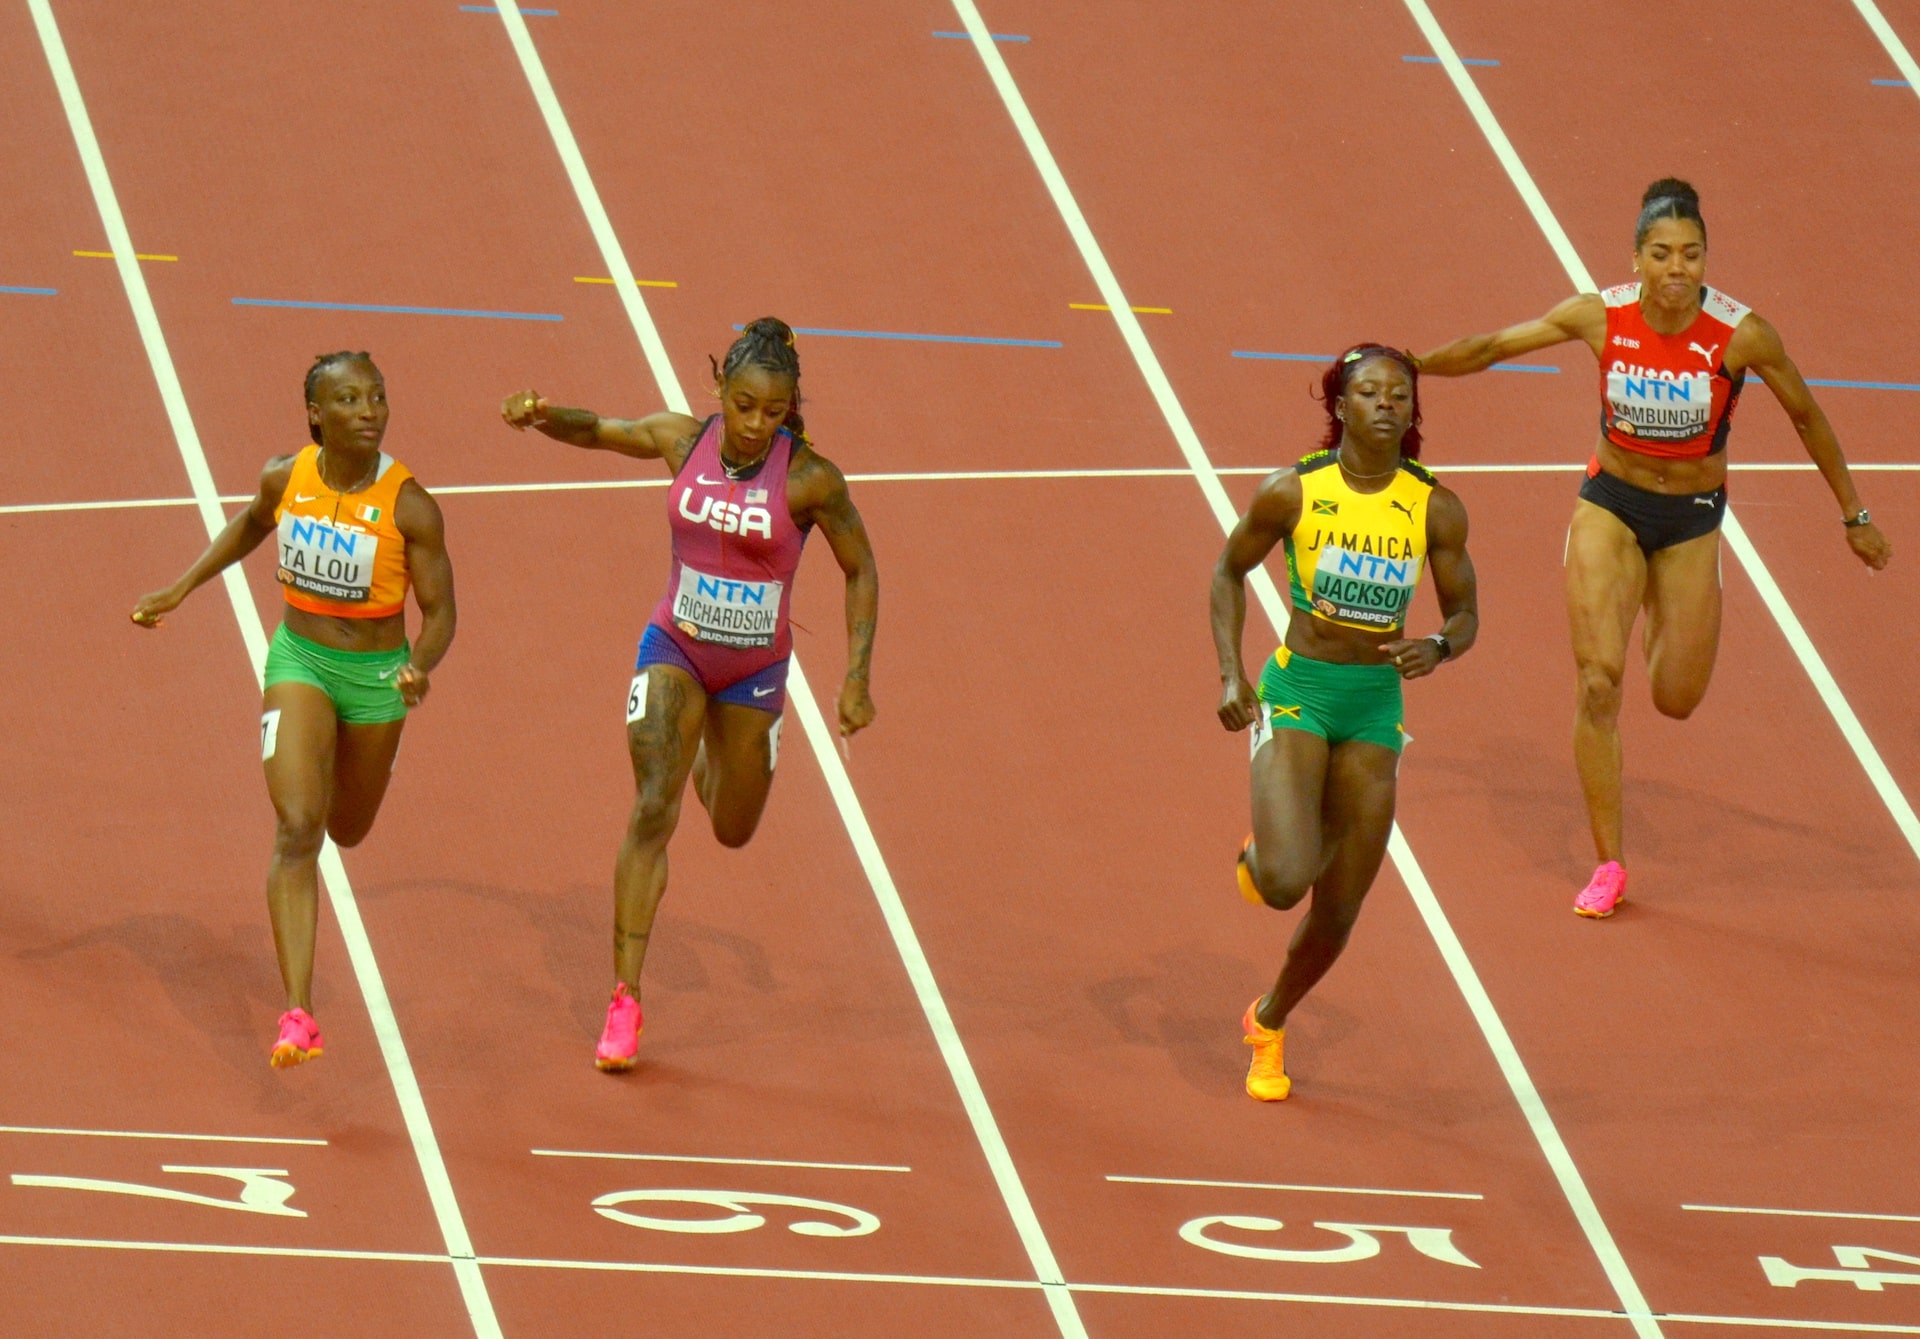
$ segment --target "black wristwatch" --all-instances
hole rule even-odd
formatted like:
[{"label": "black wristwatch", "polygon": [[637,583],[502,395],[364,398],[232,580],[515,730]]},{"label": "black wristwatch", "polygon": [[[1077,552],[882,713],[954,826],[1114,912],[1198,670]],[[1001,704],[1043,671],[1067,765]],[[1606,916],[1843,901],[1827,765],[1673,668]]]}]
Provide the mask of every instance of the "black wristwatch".
[{"label": "black wristwatch", "polygon": [[1848,528],[1857,528],[1871,524],[1868,510],[1863,507],[1858,512],[1844,520],[1843,525]]},{"label": "black wristwatch", "polygon": [[1453,651],[1450,641],[1443,633],[1429,634],[1426,639],[1435,644],[1439,648],[1441,662],[1451,658]]}]

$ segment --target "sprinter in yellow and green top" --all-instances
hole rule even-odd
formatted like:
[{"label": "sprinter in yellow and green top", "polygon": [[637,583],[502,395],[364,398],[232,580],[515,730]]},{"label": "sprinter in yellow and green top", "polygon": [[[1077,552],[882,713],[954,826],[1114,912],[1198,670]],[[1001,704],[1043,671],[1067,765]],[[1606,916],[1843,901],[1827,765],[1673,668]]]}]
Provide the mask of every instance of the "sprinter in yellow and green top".
[{"label": "sprinter in yellow and green top", "polygon": [[[1252,728],[1252,834],[1242,846],[1236,878],[1246,900],[1284,911],[1313,894],[1273,990],[1247,1007],[1243,1037],[1254,1049],[1246,1090],[1259,1100],[1281,1100],[1291,1089],[1282,1058],[1287,1014],[1338,959],[1384,855],[1393,820],[1398,756],[1404,744],[1401,681],[1423,676],[1472,647],[1478,628],[1476,581],[1466,547],[1468,524],[1463,503],[1416,460],[1420,447],[1417,372],[1410,357],[1397,349],[1366,343],[1341,354],[1321,378],[1328,425],[1322,449],[1267,477],[1230,536],[1213,575],[1210,614],[1223,685],[1218,718],[1232,732]],[[1266,664],[1257,693],[1243,671],[1241,646],[1246,612],[1245,579],[1279,545],[1284,545],[1293,609],[1282,644]],[[1410,640],[1405,625],[1423,569],[1430,569],[1443,621],[1438,632]]]}]

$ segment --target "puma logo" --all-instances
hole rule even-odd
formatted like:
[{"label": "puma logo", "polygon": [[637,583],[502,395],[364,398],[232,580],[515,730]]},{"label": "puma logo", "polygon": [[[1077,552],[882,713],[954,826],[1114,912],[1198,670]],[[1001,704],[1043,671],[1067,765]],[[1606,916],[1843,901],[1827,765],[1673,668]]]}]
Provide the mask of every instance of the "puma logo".
[{"label": "puma logo", "polygon": [[1390,508],[1398,510],[1404,513],[1410,521],[1414,519],[1414,514],[1411,507],[1397,500],[1389,500],[1389,504]]},{"label": "puma logo", "polygon": [[1696,342],[1690,342],[1689,349],[1700,354],[1703,359],[1711,366],[1713,364],[1715,355],[1719,347],[1718,343],[1705,347]]},{"label": "puma logo", "polygon": [[1712,508],[1716,505],[1713,498],[1697,496],[1693,498],[1694,504]]}]

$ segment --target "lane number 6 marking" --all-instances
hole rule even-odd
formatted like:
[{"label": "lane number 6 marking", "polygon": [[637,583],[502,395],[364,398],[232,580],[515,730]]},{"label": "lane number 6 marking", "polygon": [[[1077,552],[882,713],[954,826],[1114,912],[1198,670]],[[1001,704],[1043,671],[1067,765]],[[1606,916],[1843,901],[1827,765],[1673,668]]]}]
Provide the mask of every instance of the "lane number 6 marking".
[{"label": "lane number 6 marking", "polygon": [[[631,1226],[657,1231],[693,1234],[724,1234],[751,1231],[765,1226],[768,1220],[754,1207],[778,1207],[807,1210],[848,1219],[852,1225],[803,1218],[788,1224],[788,1231],[811,1237],[847,1238],[868,1235],[880,1228],[880,1218],[866,1211],[833,1202],[783,1195],[715,1190],[637,1189],[608,1193],[592,1201],[593,1208],[604,1217]],[[638,1202],[694,1205],[724,1211],[726,1216],[703,1218],[661,1218],[628,1212],[616,1206]]]}]

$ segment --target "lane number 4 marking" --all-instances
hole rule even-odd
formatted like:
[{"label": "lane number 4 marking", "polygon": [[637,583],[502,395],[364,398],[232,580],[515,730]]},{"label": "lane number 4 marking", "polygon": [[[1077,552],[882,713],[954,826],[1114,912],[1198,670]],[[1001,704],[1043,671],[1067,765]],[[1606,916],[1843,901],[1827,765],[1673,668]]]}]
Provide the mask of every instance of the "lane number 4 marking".
[{"label": "lane number 4 marking", "polygon": [[1872,1269],[1872,1262],[1896,1263],[1920,1269],[1920,1257],[1863,1247],[1835,1245],[1831,1248],[1840,1267],[1835,1269],[1795,1266],[1779,1257],[1759,1257],[1759,1262],[1769,1282],[1775,1287],[1790,1288],[1808,1280],[1849,1283],[1862,1291],[1883,1291],[1887,1284],[1920,1286],[1920,1272],[1900,1272]]},{"label": "lane number 4 marking", "polygon": [[1191,1244],[1223,1254],[1252,1259],[1301,1263],[1349,1263],[1375,1258],[1383,1248],[1378,1234],[1402,1234],[1415,1251],[1430,1259],[1460,1267],[1476,1269],[1481,1267],[1463,1254],[1451,1239],[1451,1228],[1362,1225],[1316,1221],[1312,1227],[1348,1238],[1345,1245],[1319,1249],[1288,1249],[1220,1239],[1208,1233],[1214,1227],[1251,1232],[1277,1232],[1283,1230],[1283,1222],[1263,1217],[1224,1215],[1192,1219],[1181,1227],[1179,1235]]},{"label": "lane number 4 marking", "polygon": [[270,1169],[163,1165],[160,1170],[169,1175],[226,1177],[239,1183],[238,1198],[227,1199],[170,1188],[129,1182],[74,1177],[12,1174],[11,1182],[16,1186],[64,1189],[154,1198],[207,1207],[272,1215],[307,1218],[307,1214],[286,1204],[297,1188],[285,1179],[289,1174],[286,1169]]}]

